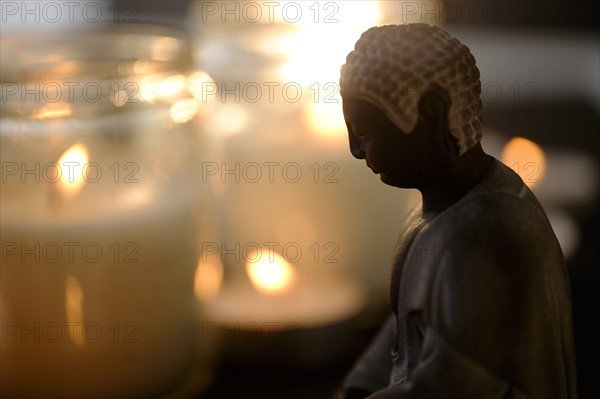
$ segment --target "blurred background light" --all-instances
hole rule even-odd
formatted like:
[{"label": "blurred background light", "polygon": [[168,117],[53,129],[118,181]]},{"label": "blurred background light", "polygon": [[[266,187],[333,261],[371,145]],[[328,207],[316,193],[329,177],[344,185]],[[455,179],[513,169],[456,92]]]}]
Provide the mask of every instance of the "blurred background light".
[{"label": "blurred background light", "polygon": [[287,291],[294,283],[296,277],[294,268],[280,255],[276,253],[271,253],[270,248],[263,248],[259,251],[250,255],[250,259],[246,261],[246,270],[253,286],[261,293],[269,295],[275,295],[279,293]]},{"label": "blurred background light", "polygon": [[500,160],[516,172],[531,189],[542,180],[545,174],[546,166],[546,158],[542,149],[537,144],[530,140],[519,137],[513,137],[504,147]]}]

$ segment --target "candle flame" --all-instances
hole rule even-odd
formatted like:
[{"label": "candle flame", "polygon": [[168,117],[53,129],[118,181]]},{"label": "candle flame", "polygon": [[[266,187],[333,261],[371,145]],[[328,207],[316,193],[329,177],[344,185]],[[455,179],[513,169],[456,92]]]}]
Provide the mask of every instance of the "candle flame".
[{"label": "candle flame", "polygon": [[546,167],[546,158],[544,152],[541,147],[532,141],[521,137],[514,137],[504,147],[501,157],[502,162],[508,166],[516,172],[530,188],[538,184],[542,179],[545,173]]},{"label": "candle flame", "polygon": [[218,294],[222,284],[223,276],[223,264],[219,261],[208,261],[199,260],[195,273],[194,286],[195,295],[199,300],[209,301],[215,298]]},{"label": "candle flame", "polygon": [[246,264],[246,270],[251,282],[256,290],[266,295],[279,294],[285,292],[292,286],[296,278],[296,272],[292,267],[283,257],[278,254],[270,252],[268,249],[263,249],[260,254],[255,253]]},{"label": "candle flame", "polygon": [[85,183],[84,175],[83,171],[89,160],[87,148],[82,144],[75,144],[68,149],[67,149],[59,159],[57,163],[60,171],[59,189],[61,194],[65,197],[69,198],[73,197],[79,193]]},{"label": "candle flame", "polygon": [[65,279],[65,308],[67,319],[72,329],[73,336],[68,338],[77,345],[84,344],[82,330],[84,321],[83,318],[83,310],[84,294],[78,279],[70,275]]}]

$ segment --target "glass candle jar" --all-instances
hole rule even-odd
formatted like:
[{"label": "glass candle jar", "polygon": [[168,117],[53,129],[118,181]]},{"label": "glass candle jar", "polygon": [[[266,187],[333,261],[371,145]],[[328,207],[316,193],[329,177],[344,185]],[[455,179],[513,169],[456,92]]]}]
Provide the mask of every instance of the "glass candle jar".
[{"label": "glass candle jar", "polygon": [[215,242],[204,242],[202,258],[209,264],[218,264],[225,270],[221,290],[206,302],[207,327],[204,335],[222,341],[226,357],[235,362],[317,365],[334,360],[356,345],[352,338],[355,330],[376,325],[387,312],[389,263],[405,209],[406,195],[399,191],[394,192],[379,182],[362,162],[353,159],[349,153],[338,82],[340,67],[362,31],[379,21],[378,2],[276,2],[271,4],[241,1],[236,3],[195,2],[190,14],[190,25],[197,27],[196,63],[213,78],[204,84],[201,96],[203,104],[212,109],[202,127],[217,148],[202,166],[202,179],[212,187],[217,198],[221,238]]},{"label": "glass candle jar", "polygon": [[192,70],[189,44],[180,32],[161,27],[136,24],[135,29],[125,25],[99,28],[79,34],[55,34],[44,37],[20,36],[2,37],[1,62],[2,104],[1,133],[2,188],[0,192],[2,252],[0,298],[2,341],[0,356],[1,397],[105,398],[110,397],[156,397],[178,390],[193,373],[197,390],[209,373],[195,359],[194,271],[198,260],[198,246],[209,196],[195,177],[203,146],[194,124],[202,110],[193,96],[193,81],[200,76]]}]

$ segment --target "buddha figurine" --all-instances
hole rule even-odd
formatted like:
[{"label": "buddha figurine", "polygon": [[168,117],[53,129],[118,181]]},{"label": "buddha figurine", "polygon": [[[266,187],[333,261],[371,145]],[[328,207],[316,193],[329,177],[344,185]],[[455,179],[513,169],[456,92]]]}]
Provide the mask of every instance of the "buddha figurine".
[{"label": "buddha figurine", "polygon": [[379,399],[390,398],[529,399],[577,398],[569,281],[563,255],[543,208],[519,176],[506,166],[483,151],[480,141],[482,134],[479,72],[469,49],[440,28],[424,24],[376,26],[363,33],[341,69],[340,87],[352,156],[361,160],[386,184],[401,188],[416,188],[422,193],[422,199],[409,213],[393,259],[390,283],[391,316],[341,385],[338,397]]}]

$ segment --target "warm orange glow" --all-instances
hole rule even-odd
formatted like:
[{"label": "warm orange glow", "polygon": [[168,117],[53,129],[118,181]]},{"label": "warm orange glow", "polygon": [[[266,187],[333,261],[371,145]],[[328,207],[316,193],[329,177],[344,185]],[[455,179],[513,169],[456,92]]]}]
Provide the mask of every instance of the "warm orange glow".
[{"label": "warm orange glow", "polygon": [[115,106],[120,107],[124,105],[127,101],[129,98],[129,94],[124,90],[119,90],[114,93],[111,97],[111,101]]},{"label": "warm orange glow", "polygon": [[187,81],[187,87],[190,93],[198,100],[204,103],[213,99],[216,97],[213,92],[216,92],[216,84],[210,75],[204,71],[198,71],[188,76]]},{"label": "warm orange glow", "polygon": [[78,194],[83,187],[85,183],[83,172],[84,167],[88,164],[89,159],[87,150],[85,146],[81,144],[75,144],[65,151],[58,161],[61,172],[60,179],[58,182],[60,192],[63,197],[69,198]]},{"label": "warm orange glow", "polygon": [[181,94],[186,88],[186,78],[182,75],[174,75],[163,79],[155,77],[146,77],[141,79],[139,83],[139,97],[142,101],[151,102],[158,100],[165,100],[173,98]]},{"label": "warm orange glow", "polygon": [[267,248],[263,248],[260,254],[256,253],[249,257],[249,261],[246,262],[246,270],[251,282],[256,290],[264,294],[279,294],[288,290],[294,283],[296,276],[296,272],[288,262],[281,256],[272,252]]},{"label": "warm orange glow", "polygon": [[287,56],[287,60],[280,69],[280,74],[283,80],[298,83],[306,87],[312,86],[316,82],[322,85],[328,82],[338,82],[340,65],[344,63],[348,51],[353,48],[356,41],[360,36],[362,32],[372,26],[377,25],[381,18],[381,10],[378,1],[360,1],[332,2],[328,6],[322,5],[318,17],[313,9],[312,16],[304,18],[296,25],[290,24],[295,28],[287,36],[283,36],[276,49]]},{"label": "warm orange glow", "polygon": [[151,56],[153,60],[164,61],[168,61],[174,58],[180,51],[182,43],[178,40],[174,38],[166,37],[162,37],[154,40],[151,46]]},{"label": "warm orange glow", "polygon": [[209,115],[205,120],[205,127],[207,132],[223,136],[229,136],[241,133],[248,123],[248,112],[241,104],[231,104],[223,103]]},{"label": "warm orange glow", "polygon": [[120,195],[118,199],[118,203],[125,208],[134,208],[146,205],[150,203],[155,197],[155,193],[152,187],[147,185],[135,184],[130,185],[136,187],[130,187],[129,190],[125,191]]},{"label": "warm orange glow", "polygon": [[289,210],[277,218],[276,232],[277,234],[277,241],[282,242],[290,241],[311,242],[315,242],[317,239],[317,234],[318,228],[315,219],[307,212],[295,210]]},{"label": "warm orange glow", "polygon": [[346,131],[338,85],[340,66],[344,63],[348,53],[363,32],[370,27],[377,25],[382,18],[381,2],[370,0],[318,3],[318,7],[312,6],[310,15],[306,15],[298,24],[289,24],[289,30],[280,36],[276,43],[268,38],[270,49],[282,54],[284,60],[279,71],[280,77],[283,81],[296,83],[305,88],[305,117],[312,131],[321,137],[338,139],[345,138]]},{"label": "warm orange glow", "polygon": [[149,72],[152,68],[154,63],[150,60],[142,59],[134,62],[133,67],[133,73],[138,74],[143,74]]},{"label": "warm orange glow", "polygon": [[177,123],[183,123],[187,122],[192,119],[198,110],[198,104],[195,99],[189,98],[191,99],[186,99],[180,100],[176,102],[171,106],[170,111],[170,115],[172,120]]},{"label": "warm orange glow", "polygon": [[[305,116],[310,127],[311,131],[323,138],[346,138],[346,124],[343,116],[341,98],[339,95],[330,97],[332,102],[326,102],[322,101],[316,102],[310,101],[305,108]],[[331,93],[319,93],[323,96],[328,97]],[[337,99],[337,103],[333,102]]]},{"label": "warm orange glow", "polygon": [[156,88],[157,94],[159,97],[166,98],[172,97],[176,95],[184,89],[186,85],[186,81],[184,75],[175,75],[169,77],[163,81],[159,82]]},{"label": "warm orange glow", "polygon": [[223,266],[221,262],[217,260],[215,261],[207,260],[205,261],[199,260],[195,273],[194,288],[195,294],[197,298],[205,301],[209,301],[213,299],[218,295],[223,279]]},{"label": "warm orange glow", "polygon": [[67,117],[72,114],[72,110],[69,104],[48,104],[37,111],[33,114],[33,118],[41,120],[46,119],[50,119]]},{"label": "warm orange glow", "polygon": [[524,138],[516,137],[510,140],[504,147],[501,158],[502,162],[515,171],[529,187],[533,187],[541,181],[545,173],[546,167],[546,158],[543,150],[534,142]]},{"label": "warm orange glow", "polygon": [[79,282],[75,277],[69,275],[66,279],[65,284],[65,310],[68,322],[69,322],[73,332],[73,336],[69,337],[76,345],[80,345],[84,343],[83,338],[82,329],[84,322],[83,308],[84,296],[83,291]]}]

